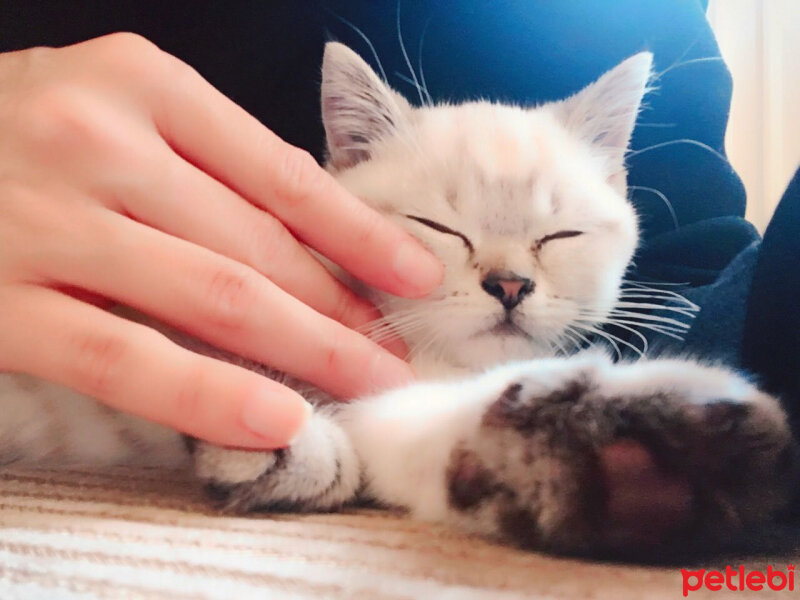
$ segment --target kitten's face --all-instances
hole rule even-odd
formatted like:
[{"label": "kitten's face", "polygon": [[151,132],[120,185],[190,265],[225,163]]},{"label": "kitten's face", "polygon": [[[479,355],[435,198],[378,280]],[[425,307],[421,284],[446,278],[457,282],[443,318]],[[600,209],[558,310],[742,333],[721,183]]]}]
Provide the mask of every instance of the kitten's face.
[{"label": "kitten's face", "polygon": [[623,156],[649,73],[650,55],[636,55],[566,102],[527,109],[483,102],[415,109],[387,88],[360,58],[341,44],[328,44],[323,69],[323,109],[330,154],[329,167],[344,186],[422,241],[446,265],[445,278],[440,287],[426,298],[408,300],[369,290],[388,319],[414,350],[428,350],[469,367],[490,364],[500,360],[552,354],[557,347],[604,318],[617,299],[622,276],[637,244],[636,217],[624,194]]}]

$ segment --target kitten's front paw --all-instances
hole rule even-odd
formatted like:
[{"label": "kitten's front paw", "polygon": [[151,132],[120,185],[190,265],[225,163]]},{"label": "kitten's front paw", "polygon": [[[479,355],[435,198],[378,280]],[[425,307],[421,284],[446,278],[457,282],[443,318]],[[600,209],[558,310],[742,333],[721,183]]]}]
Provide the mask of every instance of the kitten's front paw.
[{"label": "kitten's front paw", "polygon": [[324,415],[314,414],[307,426],[290,447],[271,451],[250,451],[223,448],[200,442],[193,449],[196,475],[203,481],[212,500],[227,512],[243,513],[258,510],[328,511],[338,508],[355,496],[360,484],[360,469],[355,453],[342,430]]},{"label": "kitten's front paw", "polygon": [[728,371],[667,360],[619,366],[596,364],[579,369],[548,388],[539,373],[512,383],[488,409],[477,432],[454,450],[448,473],[450,517],[462,526],[525,546],[569,553],[614,554],[643,557],[676,543],[712,544],[728,538],[744,527],[767,520],[786,503],[794,465],[794,447],[784,414],[775,400]]}]

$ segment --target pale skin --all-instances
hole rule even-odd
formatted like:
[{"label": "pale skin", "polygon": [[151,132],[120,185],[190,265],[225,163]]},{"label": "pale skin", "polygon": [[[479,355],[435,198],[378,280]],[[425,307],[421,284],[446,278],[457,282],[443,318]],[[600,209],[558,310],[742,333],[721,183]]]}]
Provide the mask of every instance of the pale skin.
[{"label": "pale skin", "polygon": [[[27,373],[65,385],[114,407],[220,445],[259,449],[284,447],[305,424],[311,409],[298,393],[245,369],[188,351],[148,327],[104,311],[109,304],[123,303],[223,349],[285,371],[345,399],[412,380],[401,342],[382,349],[354,330],[379,316],[377,309],[356,296],[334,278],[305,247],[311,247],[366,282],[399,296],[426,295],[440,284],[444,267],[418,243],[340,187],[307,153],[284,142],[180,61],[135,34],[114,34],[60,49],[38,48],[0,55],[0,371]],[[640,444],[621,442],[606,448],[601,459],[612,494],[611,515],[637,514],[669,527],[686,515],[690,496],[687,483],[661,474]],[[625,491],[644,476],[661,492],[658,502],[640,500]]]},{"label": "pale skin", "polygon": [[[378,316],[376,309],[347,290],[306,250],[306,244],[371,284],[402,296],[423,295],[438,286],[443,266],[414,240],[342,189],[307,153],[287,144],[212,87],[192,69],[139,36],[117,33],[61,49],[40,48],[0,55],[0,332],[0,370],[28,373],[71,387],[107,404],[219,444],[255,448],[284,446],[306,421],[310,408],[296,392],[244,369],[188,351],[153,330],[103,311],[97,299],[126,304],[217,346],[300,377],[344,398],[402,383],[413,376],[406,362],[353,331]],[[402,356],[402,345],[389,348]]]}]

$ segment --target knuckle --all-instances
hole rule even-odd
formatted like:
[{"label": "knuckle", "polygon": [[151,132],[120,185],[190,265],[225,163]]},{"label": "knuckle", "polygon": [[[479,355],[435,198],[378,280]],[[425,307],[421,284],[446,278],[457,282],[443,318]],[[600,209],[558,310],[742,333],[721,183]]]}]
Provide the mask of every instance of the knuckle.
[{"label": "knuckle", "polygon": [[169,55],[163,51],[155,44],[141,35],[129,32],[117,32],[101,38],[95,41],[101,46],[99,56],[105,68],[111,76],[123,76],[127,80],[139,84],[161,79],[163,67],[168,64],[167,58]]},{"label": "knuckle", "polygon": [[302,203],[320,191],[324,185],[326,174],[319,166],[311,154],[304,150],[293,147],[289,147],[284,149],[279,161],[279,172],[282,179],[284,199],[293,203]]},{"label": "knuckle", "polygon": [[87,395],[99,398],[110,398],[118,393],[123,374],[123,365],[125,358],[129,351],[129,344],[124,340],[116,336],[93,333],[87,333],[76,336],[72,341],[74,364],[74,371],[73,375],[77,383]]},{"label": "knuckle", "polygon": [[164,81],[170,82],[169,85],[176,89],[184,88],[190,91],[198,80],[202,80],[202,76],[195,68],[172,55],[161,51],[161,60],[160,60],[164,75]]},{"label": "knuckle", "polygon": [[347,364],[345,348],[345,343],[342,335],[334,334],[328,338],[323,347],[323,364],[321,365],[327,374],[339,374],[343,372],[344,368]]},{"label": "knuckle", "polygon": [[249,319],[252,315],[258,296],[257,274],[246,267],[239,268],[223,267],[214,272],[209,279],[208,288],[208,309],[205,318],[212,327],[229,331],[239,331],[246,327]]},{"label": "knuckle", "polygon": [[161,53],[159,48],[152,42],[143,36],[139,34],[127,31],[122,31],[109,34],[94,41],[98,44],[102,44],[104,49],[121,58],[128,58],[141,59],[142,55]]},{"label": "knuckle", "polygon": [[74,152],[76,148],[85,148],[87,144],[95,142],[100,132],[93,118],[94,108],[86,90],[75,84],[65,82],[49,83],[37,91],[24,105],[23,116],[27,126],[28,137],[35,147],[48,153],[59,152]]}]

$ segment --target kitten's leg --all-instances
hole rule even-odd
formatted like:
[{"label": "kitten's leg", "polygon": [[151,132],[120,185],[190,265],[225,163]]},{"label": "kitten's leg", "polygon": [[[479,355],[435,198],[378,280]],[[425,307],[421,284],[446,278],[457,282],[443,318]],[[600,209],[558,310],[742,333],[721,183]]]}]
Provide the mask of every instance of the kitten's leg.
[{"label": "kitten's leg", "polygon": [[170,429],[109,408],[88,397],[61,386],[31,376],[18,374],[0,374],[0,466],[13,463],[58,465],[75,464],[90,466],[125,464],[138,464],[178,466],[186,462],[187,456],[179,435]]},{"label": "kitten's leg", "polygon": [[191,442],[197,476],[206,482],[209,493],[226,511],[243,512],[260,509],[285,510],[334,510],[355,497],[360,485],[360,469],[358,460],[347,437],[331,416],[330,409],[323,409],[313,414],[305,428],[287,448],[264,452],[258,451],[227,449],[196,441]]},{"label": "kitten's leg", "polygon": [[[596,356],[504,366],[478,378],[450,384],[416,386],[344,409],[346,427],[363,461],[369,492],[380,500],[405,506],[421,517],[452,522],[461,528],[525,546],[564,552],[645,552],[671,540],[713,541],[744,526],[766,520],[786,502],[793,446],[785,417],[777,402],[727,370],[705,367],[690,362],[665,360],[615,366]],[[633,510],[629,519],[610,514],[621,488],[628,495],[637,485],[619,486],[610,475],[604,449],[629,441],[661,470],[689,484],[693,500],[688,512],[671,527],[654,527]],[[642,503],[656,503],[661,490],[651,488],[652,477],[644,477],[638,491]]]}]

